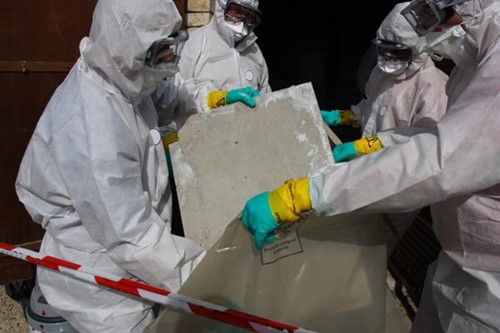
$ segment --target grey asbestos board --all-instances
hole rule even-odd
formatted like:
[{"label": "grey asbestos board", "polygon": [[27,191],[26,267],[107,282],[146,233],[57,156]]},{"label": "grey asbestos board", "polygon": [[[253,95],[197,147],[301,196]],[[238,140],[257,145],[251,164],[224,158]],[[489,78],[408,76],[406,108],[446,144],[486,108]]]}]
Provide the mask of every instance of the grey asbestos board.
[{"label": "grey asbestos board", "polygon": [[329,141],[324,129],[313,87],[310,82],[266,94],[257,97],[257,107],[250,108],[241,103],[232,104],[214,110],[209,113],[197,114],[190,117],[179,132],[179,141],[170,147],[173,168],[185,236],[193,240],[207,249],[211,247],[223,233],[226,227],[240,212],[249,198],[263,191],[271,190],[281,185],[287,179],[307,176],[311,170],[322,167],[333,161]]}]

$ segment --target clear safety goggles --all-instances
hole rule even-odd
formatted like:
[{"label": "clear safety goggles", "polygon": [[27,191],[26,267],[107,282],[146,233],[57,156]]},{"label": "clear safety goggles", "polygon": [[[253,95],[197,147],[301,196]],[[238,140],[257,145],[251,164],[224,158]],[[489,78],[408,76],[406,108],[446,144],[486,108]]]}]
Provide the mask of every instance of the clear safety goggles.
[{"label": "clear safety goggles", "polygon": [[454,11],[453,6],[463,2],[466,0],[413,0],[410,4],[401,11],[401,13],[406,19],[418,35],[422,36],[428,32],[434,30],[439,25],[444,23],[453,15]]},{"label": "clear safety goggles", "polygon": [[412,48],[404,44],[385,40],[377,39],[373,39],[372,43],[375,49],[377,56],[382,57],[387,60],[397,61],[401,61],[409,63],[413,60],[412,59],[413,53]]},{"label": "clear safety goggles", "polygon": [[145,64],[153,68],[161,69],[162,65],[167,64],[177,64],[180,58],[180,54],[183,48],[186,41],[188,40],[189,36],[188,32],[184,30],[180,30],[166,38],[158,40],[151,45],[146,54]]},{"label": "clear safety goggles", "polygon": [[224,15],[225,15],[225,20],[234,24],[244,22],[248,30],[252,30],[260,24],[261,20],[261,12],[257,9],[252,8],[243,4],[241,4],[231,0],[226,4]]}]

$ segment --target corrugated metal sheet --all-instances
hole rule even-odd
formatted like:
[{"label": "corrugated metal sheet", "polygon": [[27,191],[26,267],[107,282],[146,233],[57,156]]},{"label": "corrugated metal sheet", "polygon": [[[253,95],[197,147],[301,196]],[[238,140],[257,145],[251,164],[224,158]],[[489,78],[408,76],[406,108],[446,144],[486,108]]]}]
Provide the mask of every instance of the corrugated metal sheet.
[{"label": "corrugated metal sheet", "polygon": [[[432,229],[432,220],[427,206],[419,215],[408,231],[401,239],[388,262],[388,268],[396,283],[396,293],[411,319],[415,316],[414,308],[411,303],[418,305],[420,300],[425,279],[427,268],[429,264],[436,260],[441,249],[438,241]],[[402,292],[404,287],[407,293]]]}]

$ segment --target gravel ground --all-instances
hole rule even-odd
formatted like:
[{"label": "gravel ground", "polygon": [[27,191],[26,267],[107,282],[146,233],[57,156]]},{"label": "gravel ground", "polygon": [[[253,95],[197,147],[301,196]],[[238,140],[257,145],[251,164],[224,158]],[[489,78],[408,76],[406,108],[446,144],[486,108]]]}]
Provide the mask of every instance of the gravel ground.
[{"label": "gravel ground", "polygon": [[27,323],[25,319],[21,305],[17,302],[13,300],[5,293],[5,288],[2,284],[0,287],[0,333],[16,333],[20,332],[24,333],[28,333],[29,329]]}]

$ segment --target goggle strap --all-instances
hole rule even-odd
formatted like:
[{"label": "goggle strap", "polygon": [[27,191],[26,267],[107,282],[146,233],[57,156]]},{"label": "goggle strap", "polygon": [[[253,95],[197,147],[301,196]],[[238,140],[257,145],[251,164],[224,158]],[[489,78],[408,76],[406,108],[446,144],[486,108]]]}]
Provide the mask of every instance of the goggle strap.
[{"label": "goggle strap", "polygon": [[462,3],[466,1],[467,0],[438,0],[440,1],[436,1],[436,6],[441,9],[443,9],[447,7],[451,7]]}]

